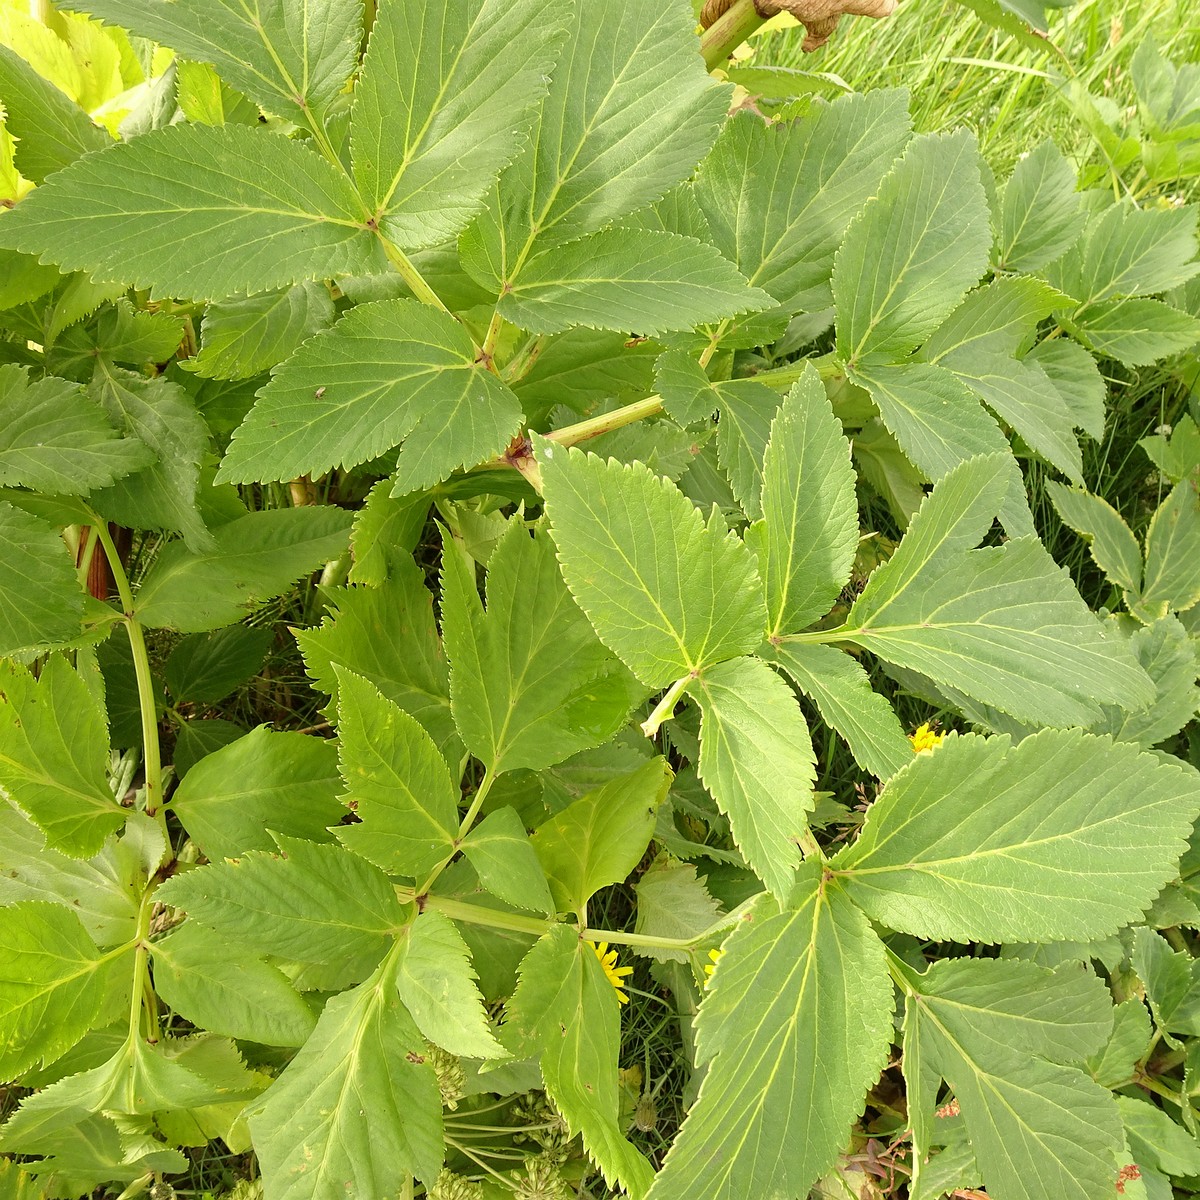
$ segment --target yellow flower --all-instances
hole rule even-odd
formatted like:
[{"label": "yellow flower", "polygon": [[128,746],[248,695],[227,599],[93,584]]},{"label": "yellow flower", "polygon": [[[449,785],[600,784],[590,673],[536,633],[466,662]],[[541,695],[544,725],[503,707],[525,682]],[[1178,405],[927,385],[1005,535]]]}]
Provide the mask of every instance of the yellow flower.
[{"label": "yellow flower", "polygon": [[710,949],[708,955],[710,962],[704,965],[705,982],[703,986],[707,987],[711,979],[717,964],[725,952],[720,949]]},{"label": "yellow flower", "polygon": [[920,753],[924,751],[933,749],[943,741],[943,735],[934,731],[928,723],[922,723],[909,738],[912,744],[914,753]]},{"label": "yellow flower", "polygon": [[614,988],[619,1003],[623,1005],[628,1003],[629,998],[625,991],[627,984],[626,977],[633,973],[633,967],[617,967],[618,955],[616,950],[610,950],[607,941],[599,944],[589,943],[594,951],[608,980]]}]

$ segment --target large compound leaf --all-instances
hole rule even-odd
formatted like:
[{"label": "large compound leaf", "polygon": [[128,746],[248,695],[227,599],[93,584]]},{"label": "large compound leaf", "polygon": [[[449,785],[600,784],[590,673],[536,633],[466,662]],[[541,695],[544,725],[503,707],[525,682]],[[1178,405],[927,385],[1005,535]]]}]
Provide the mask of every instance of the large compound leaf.
[{"label": "large compound leaf", "polygon": [[379,1197],[398,1194],[407,1175],[415,1174],[432,1187],[443,1159],[441,1105],[436,1075],[427,1058],[427,1045],[397,994],[394,967],[390,960],[363,984],[328,1001],[312,1036],[265,1095],[247,1114],[256,1152],[262,1164],[267,1200],[346,1200],[347,1196]]},{"label": "large compound leaf", "polygon": [[268,111],[300,122],[323,112],[343,88],[355,64],[361,35],[360,6],[335,0],[75,0],[73,5],[104,21],[173,49],[183,58],[213,64],[226,82],[249,96]]},{"label": "large compound leaf", "polygon": [[226,301],[206,307],[201,329],[201,349],[186,365],[204,378],[236,379],[250,378],[276,365],[290,356],[305,339],[334,321],[334,306],[328,288],[323,284],[306,281],[291,287]]},{"label": "large compound leaf", "polygon": [[72,559],[57,530],[38,518],[5,501],[0,501],[0,555],[5,567],[0,576],[0,656],[66,642],[79,635],[85,597],[78,583]]},{"label": "large compound leaf", "polygon": [[337,822],[346,811],[337,799],[340,784],[336,763],[336,747],[327,740],[261,726],[230,744],[210,753],[190,769],[167,803],[208,859],[214,861],[235,857],[248,850],[272,851],[276,845],[267,830],[313,841],[331,841],[327,828]]},{"label": "large compound leaf", "polygon": [[[1121,1139],[1119,1115],[1111,1096],[1074,1065],[1102,1045],[1112,1021],[1110,1001],[1097,978],[1068,967],[1056,973],[1022,962],[946,960],[938,963],[907,985],[904,1051],[905,1069],[912,1095],[917,1070],[925,1076],[916,1089],[930,1102],[938,1076],[945,1078],[953,1090],[989,1194],[1000,1200],[1087,1200],[1113,1191]],[[913,1112],[914,1131],[931,1123],[932,1111]]]},{"label": "large compound leaf", "polygon": [[6,1079],[15,1079],[38,1063],[51,1064],[81,1039],[98,1013],[104,998],[106,982],[102,969],[106,961],[87,934],[78,917],[66,907],[54,903],[27,902],[0,907],[0,1074]]},{"label": "large compound leaf", "polygon": [[540,1052],[546,1090],[573,1133],[582,1133],[584,1145],[610,1184],[619,1184],[635,1200],[644,1196],[654,1176],[649,1163],[620,1133],[617,1063],[620,1044],[619,1003],[592,947],[563,925],[557,925],[534,945],[521,963],[518,987],[506,1006],[506,1044],[519,1056]]},{"label": "large compound leaf", "polygon": [[776,897],[783,899],[790,893],[800,856],[797,839],[807,830],[806,814],[813,806],[814,757],[805,718],[789,686],[760,659],[746,657],[705,670],[690,688],[701,710],[699,776],[729,819],[734,840],[748,863]]},{"label": "large compound leaf", "polygon": [[336,467],[351,467],[378,456],[403,442],[394,492],[401,494],[430,487],[460,467],[471,466],[502,451],[519,427],[522,413],[516,397],[494,374],[475,364],[476,350],[467,331],[450,315],[412,300],[398,299],[360,305],[309,340],[276,372],[234,437],[217,479],[239,483],[268,478],[286,480],[301,474],[321,475]]},{"label": "large compound leaf", "polygon": [[246,954],[232,955],[227,941],[195,922],[187,921],[168,937],[153,943],[154,983],[156,993],[177,1013],[204,1030],[269,1046],[302,1046],[315,1025],[312,1011],[278,968]]},{"label": "large compound leaf", "polygon": [[1139,752],[1137,747],[1074,731],[1043,730],[1014,746],[1008,737],[950,736],[931,753],[922,754],[890,780],[870,812],[858,840],[832,860],[851,897],[885,926],[932,940],[1007,942],[1012,941],[1091,940],[1109,935],[1138,916],[1172,875],[1200,805],[1200,788],[1192,773]]},{"label": "large compound leaf", "polygon": [[649,335],[692,328],[738,314],[773,307],[770,295],[750,286],[738,270],[709,245],[674,233],[623,228],[600,231],[532,258],[499,298],[498,311],[518,326],[542,334],[558,333],[577,325]]},{"label": "large compound leaf", "polygon": [[550,9],[536,0],[457,0],[431,6],[395,0],[379,6],[360,80],[355,87],[351,142],[355,180],[383,235],[409,249],[438,245],[457,234],[478,209],[491,182],[524,145],[519,131],[527,124],[531,108],[545,92],[555,50],[562,37],[565,5]]},{"label": "large compound leaf", "polygon": [[1128,366],[1147,365],[1189,349],[1200,340],[1200,320],[1160,300],[1145,298],[1134,298],[1105,302],[1086,307],[1066,323],[1097,354],[1116,359]]},{"label": "large compound leaf", "polygon": [[1121,297],[1147,296],[1170,290],[1186,282],[1200,270],[1200,264],[1195,263],[1197,211],[1194,207],[1141,208],[1115,204],[1093,220],[1084,238],[1047,272],[1050,282],[1085,306]]},{"label": "large compound leaf", "polygon": [[507,1056],[489,1027],[467,945],[450,919],[434,910],[418,914],[400,943],[397,957],[396,982],[399,995],[423,1034],[433,1043],[459,1055],[486,1059]]},{"label": "large compound leaf", "polygon": [[1158,608],[1185,611],[1200,601],[1200,499],[1195,483],[1185,478],[1176,485],[1156,511],[1146,537],[1145,577],[1139,604],[1149,613]]},{"label": "large compound leaf", "polygon": [[107,836],[125,823],[125,812],[116,802],[107,781],[108,741],[104,710],[81,676],[59,655],[47,660],[36,680],[26,667],[0,660],[0,790],[38,825],[46,835],[46,846],[77,858],[89,858],[100,850]]},{"label": "large compound leaf", "polygon": [[1073,170],[1052,141],[1045,141],[1022,159],[1017,165],[1003,192],[996,258],[998,269],[1009,271],[1035,271],[1059,257],[1073,245],[1083,230],[1085,220]]},{"label": "large compound leaf", "polygon": [[887,1057],[892,1034],[892,992],[881,944],[862,913],[822,880],[820,863],[804,864],[791,903],[780,913],[765,899],[727,941],[697,1018],[697,1058],[709,1064],[700,1092],[650,1192],[650,1200],[743,1200],[747,1197],[800,1196],[831,1166]]},{"label": "large compound leaf", "polygon": [[347,788],[343,799],[361,820],[337,829],[341,842],[392,874],[422,877],[454,853],[458,829],[458,789],[445,762],[429,736],[415,719],[381,694],[370,682],[345,670],[338,670],[339,764]]},{"label": "large compound leaf", "polygon": [[1092,355],[1083,347],[1066,338],[1053,338],[1041,342],[1024,356],[1024,360],[1036,364],[1048,376],[1072,415],[1075,425],[1097,441],[1103,437],[1106,415],[1107,386]]},{"label": "large compound leaf", "polygon": [[342,666],[372,682],[388,698],[418,720],[434,740],[448,762],[458,762],[463,751],[451,714],[448,671],[433,615],[433,598],[424,585],[424,575],[408,556],[405,567],[379,587],[352,587],[338,590],[330,605],[330,616],[316,629],[298,632],[297,637],[309,673],[317,687],[336,700],[339,690],[337,666]]},{"label": "large compound leaf", "polygon": [[981,351],[1008,356],[1018,354],[1032,339],[1040,322],[1070,301],[1035,275],[1000,276],[969,292],[922,347],[920,354],[923,360],[936,363],[951,354],[965,353],[968,360],[971,353]]},{"label": "large compound leaf", "polygon": [[143,442],[153,453],[154,461],[146,469],[120,477],[113,485],[91,493],[88,503],[101,515],[132,528],[169,530],[182,533],[189,549],[199,552],[212,549],[212,540],[197,510],[200,464],[209,444],[209,431],[190,398],[180,386],[160,376],[150,379],[100,360],[90,385],[88,394],[115,426],[124,430],[128,438]]},{"label": "large compound leaf", "polygon": [[150,464],[155,456],[140,440],[121,439],[103,411],[78,385],[52,376],[30,383],[27,368],[0,364],[0,485],[25,487],[51,494],[82,494]]},{"label": "large compound leaf", "polygon": [[834,262],[833,294],[837,311],[837,353],[852,368],[870,358],[903,356],[932,333],[984,271],[991,242],[988,207],[980,178],[978,147],[969,132],[944,135],[926,134],[913,139],[904,155],[850,225]]},{"label": "large compound leaf", "polygon": [[8,45],[0,45],[0,96],[4,97],[5,127],[18,140],[15,157],[17,169],[27,179],[40,185],[49,175],[85,154],[105,147],[111,140],[104,130],[95,125],[82,108],[42,76]]},{"label": "large compound leaf", "polygon": [[843,737],[860,765],[883,780],[911,761],[913,749],[891,705],[883,695],[875,691],[865,670],[853,657],[830,646],[793,642],[775,647],[774,657],[804,694],[814,702],[823,720]]},{"label": "large compound leaf", "polygon": [[618,731],[643,692],[624,666],[599,640],[562,580],[548,535],[529,536],[522,520],[514,519],[506,527],[488,561],[486,613],[479,598],[473,569],[461,555],[451,552],[443,557],[443,634],[451,665],[451,695],[457,727],[470,752],[495,773],[522,768],[539,770],[606,741]]},{"label": "large compound leaf", "polygon": [[214,536],[214,552],[194,555],[181,543],[170,543],[160,554],[145,579],[135,601],[138,618],[148,625],[195,633],[233,623],[257,603],[279,594],[300,576],[337,557],[345,548],[350,524],[349,514],[329,505],[253,512],[222,525]]},{"label": "large compound leaf", "polygon": [[737,538],[706,522],[698,510],[668,481],[654,475],[639,462],[629,466],[546,444],[537,451],[552,528],[566,582],[604,643],[622,658],[643,683],[655,688],[709,665],[752,651],[761,641],[765,618],[761,587],[752,559]]},{"label": "large compound leaf", "polygon": [[664,758],[655,757],[633,772],[612,780],[559,811],[536,830],[530,842],[544,869],[559,912],[583,912],[589,899],[599,888],[625,880],[640,861],[653,834],[659,809],[665,799],[673,776]]},{"label": "large compound leaf", "polygon": [[1140,591],[1143,567],[1141,550],[1133,533],[1118,512],[1103,498],[1080,489],[1072,489],[1050,480],[1046,485],[1047,493],[1064,523],[1085,538],[1092,558],[1109,579],[1134,596]]},{"label": "large compound leaf", "polygon": [[832,301],[829,284],[836,249],[851,218],[874,192],[911,134],[905,90],[878,90],[866,94],[844,96],[791,123],[768,125],[750,112],[730,120],[703,165],[694,191],[710,227],[714,244],[756,286],[765,289],[788,313],[824,310]]},{"label": "large compound leaf", "polygon": [[1034,537],[1017,538],[998,548],[973,549],[990,528],[1007,486],[1007,456],[982,456],[960,465],[942,480],[924,502],[893,557],[874,573],[849,614],[847,638],[898,666],[916,670],[1018,718],[1050,725],[1086,725],[1099,718],[1101,703],[1119,703],[1132,708],[1153,700],[1153,685],[1122,644],[1088,610],[1070,582]]},{"label": "large compound leaf", "polygon": [[769,635],[795,632],[826,613],[847,581],[858,544],[858,523],[854,473],[850,460],[850,448],[815,369],[809,366],[785,399],[774,420],[763,466],[762,501],[763,520],[754,523],[746,537],[747,546],[756,554],[766,593]]},{"label": "large compound leaf", "polygon": [[632,0],[617,7],[577,2],[564,46],[526,150],[503,174],[488,211],[466,235],[474,272],[499,294],[504,283],[514,283],[532,248],[541,250],[595,231],[663,196],[671,187],[688,177],[712,144],[727,106],[727,91],[707,76],[696,39],[692,7],[683,0]]},{"label": "large compound leaf", "polygon": [[155,295],[217,300],[236,293],[287,286],[299,281],[386,270],[376,237],[365,228],[361,204],[345,176],[303,144],[243,126],[204,127],[183,124],[158,130],[73,162],[28,196],[0,222],[0,246],[36,253],[66,270],[86,270],[97,278],[153,289]]},{"label": "large compound leaf", "polygon": [[163,902],[185,909],[198,922],[259,952],[303,962],[340,962],[358,955],[381,953],[391,938],[405,924],[405,913],[388,878],[375,866],[336,845],[312,843],[279,835],[275,837],[286,858],[251,850],[238,859],[197,869],[168,880],[158,894]]}]

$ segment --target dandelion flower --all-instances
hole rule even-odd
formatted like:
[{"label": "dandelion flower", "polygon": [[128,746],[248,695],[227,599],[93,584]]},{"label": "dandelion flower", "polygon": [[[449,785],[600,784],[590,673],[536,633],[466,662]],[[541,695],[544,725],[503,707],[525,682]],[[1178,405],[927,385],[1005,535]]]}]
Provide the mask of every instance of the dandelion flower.
[{"label": "dandelion flower", "polygon": [[909,739],[912,744],[914,753],[920,753],[934,748],[943,741],[943,735],[934,731],[928,722],[920,724]]},{"label": "dandelion flower", "polygon": [[633,967],[617,967],[618,955],[616,950],[610,950],[608,942],[602,942],[598,944],[589,943],[594,951],[607,978],[616,993],[618,1002],[623,1005],[628,1003],[629,998],[625,990],[627,983],[626,977],[633,973]]}]

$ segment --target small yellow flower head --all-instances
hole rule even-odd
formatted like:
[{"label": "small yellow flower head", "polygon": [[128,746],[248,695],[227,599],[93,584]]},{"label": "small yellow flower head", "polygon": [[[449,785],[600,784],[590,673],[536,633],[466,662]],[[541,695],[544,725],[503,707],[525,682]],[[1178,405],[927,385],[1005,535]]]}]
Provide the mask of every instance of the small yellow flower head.
[{"label": "small yellow flower head", "polygon": [[936,732],[932,729],[929,723],[922,723],[909,738],[912,744],[914,753],[920,753],[934,748],[942,742],[944,735]]},{"label": "small yellow flower head", "polygon": [[705,981],[704,986],[707,987],[711,979],[717,964],[725,952],[721,949],[710,949],[708,955],[710,962],[704,966]]},{"label": "small yellow flower head", "polygon": [[628,1003],[629,998],[625,991],[627,984],[626,977],[633,973],[633,967],[617,967],[618,955],[616,950],[609,950],[608,942],[603,942],[598,945],[594,943],[590,943],[602,967],[607,978],[613,987],[619,1003],[623,1005]]}]

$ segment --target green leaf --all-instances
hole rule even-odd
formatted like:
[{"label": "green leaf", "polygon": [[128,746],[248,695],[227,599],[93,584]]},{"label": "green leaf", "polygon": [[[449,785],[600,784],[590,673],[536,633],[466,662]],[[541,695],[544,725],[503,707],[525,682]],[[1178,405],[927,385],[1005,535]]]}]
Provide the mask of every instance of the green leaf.
[{"label": "green leaf", "polygon": [[303,1045],[316,1024],[311,1010],[279,969],[247,954],[231,955],[229,942],[189,920],[167,937],[152,944],[155,991],[175,1012],[204,1030],[265,1045],[294,1047]]},{"label": "green leaf", "polygon": [[954,1091],[989,1194],[1026,1200],[1088,1200],[1113,1190],[1121,1128],[1112,1097],[1078,1069],[1062,1063],[1082,1060],[1081,1046],[1099,1047],[1106,1030],[1100,1014],[1109,1006],[1102,988],[1091,976],[1053,974],[1029,964],[947,960],[936,964],[906,989],[905,1063],[912,1057],[947,1080]]},{"label": "green leaf", "polygon": [[470,467],[503,450],[521,423],[517,399],[498,377],[475,362],[476,350],[467,331],[452,316],[415,301],[400,299],[361,305],[349,311],[333,327],[312,337],[275,373],[235,436],[217,477],[218,481],[243,482],[265,478],[285,480],[307,473],[315,477],[335,467],[351,467],[378,456],[403,442],[394,489],[396,496],[430,487],[460,467]]},{"label": "green leaf", "polygon": [[396,964],[396,985],[401,999],[424,1036],[433,1043],[461,1056],[487,1059],[506,1056],[490,1029],[476,983],[477,979],[466,944],[450,919],[434,910],[417,915],[401,942]]},{"label": "green leaf", "polygon": [[4,501],[0,501],[0,555],[5,565],[0,581],[0,654],[10,655],[22,650],[40,648],[69,641],[79,635],[84,606],[84,597],[79,585],[71,558],[58,532],[41,520]]},{"label": "green leaf", "polygon": [[1200,429],[1190,415],[1186,414],[1174,425],[1169,437],[1157,433],[1138,440],[1138,444],[1146,453],[1160,473],[1173,483],[1177,483],[1200,467]]},{"label": "green leaf", "polygon": [[1159,607],[1185,611],[1200,601],[1200,502],[1195,485],[1189,480],[1182,480],[1172,490],[1156,511],[1146,536],[1145,576],[1139,606],[1150,613]]},{"label": "green leaf", "polygon": [[30,817],[46,835],[46,846],[77,858],[90,858],[100,850],[107,836],[125,823],[125,813],[114,799],[106,777],[109,752],[104,710],[79,674],[59,655],[47,659],[36,681],[28,669],[9,661],[0,661],[0,784],[8,798]]},{"label": "green leaf", "polygon": [[1122,204],[1108,208],[1092,222],[1085,236],[1047,272],[1050,283],[1085,305],[1098,305],[1118,297],[1148,296],[1167,291],[1186,282],[1200,270],[1200,264],[1195,263],[1197,210],[1191,207],[1137,208]]},{"label": "green leaf", "polygon": [[1076,427],[1083,429],[1092,439],[1101,440],[1105,426],[1105,407],[1107,388],[1094,359],[1083,347],[1065,338],[1042,341],[1025,356],[1025,360],[1039,366],[1051,380],[1072,415]]},{"label": "green leaf", "polygon": [[387,697],[419,721],[433,739],[448,762],[458,762],[463,752],[451,715],[448,670],[434,621],[432,597],[424,585],[424,575],[409,558],[405,567],[377,588],[355,587],[337,590],[328,610],[333,614],[317,629],[297,632],[297,639],[314,684],[337,701],[338,689],[336,666],[342,666],[371,681]]},{"label": "green leaf", "polygon": [[1074,731],[1043,730],[1014,746],[1008,737],[950,736],[934,751],[921,754],[891,780],[870,810],[859,839],[831,861],[853,899],[885,926],[933,940],[988,941],[1086,940],[1104,937],[1136,918],[1171,877],[1200,801],[1200,785],[1187,773],[1125,744]]},{"label": "green leaf", "polygon": [[503,902],[549,915],[554,913],[554,902],[541,864],[527,836],[524,824],[514,808],[506,806],[490,813],[473,828],[461,845],[461,850],[476,872],[483,887]]},{"label": "green leaf", "polygon": [[458,233],[478,209],[497,174],[522,148],[521,132],[535,103],[542,97],[564,29],[564,15],[532,0],[454,0],[431,9],[399,3],[381,5],[374,22],[362,74],[355,88],[351,138],[354,176],[364,200],[386,238],[412,250],[443,243]]},{"label": "green leaf", "polygon": [[1136,1073],[1136,1065],[1149,1052],[1151,1040],[1151,1023],[1145,1004],[1139,997],[1131,996],[1113,1009],[1113,1031],[1103,1048],[1089,1056],[1087,1064],[1089,1072],[1102,1087],[1116,1088],[1131,1083]]},{"label": "green leaf", "polygon": [[335,309],[327,287],[320,283],[303,282],[291,287],[207,305],[202,323],[200,351],[187,365],[201,377],[227,379],[250,378],[285,360],[310,336],[334,322]]},{"label": "green leaf", "polygon": [[664,351],[655,362],[654,389],[662,396],[664,410],[681,425],[692,425],[710,418],[718,403],[716,394],[705,370],[688,351],[681,349]]},{"label": "green leaf", "polygon": [[1129,1150],[1139,1165],[1145,1165],[1166,1175],[1191,1176],[1200,1173],[1200,1145],[1195,1137],[1174,1121],[1169,1114],[1148,1101],[1137,1100],[1130,1096],[1117,1096],[1116,1100],[1128,1140]]},{"label": "green leaf", "polygon": [[1051,725],[1086,725],[1099,718],[1101,703],[1135,705],[1153,700],[1151,683],[1123,645],[1104,629],[1036,538],[1022,537],[995,548],[971,549],[989,529],[1006,487],[1007,457],[985,456],[964,463],[943,479],[926,499],[893,557],[874,573],[848,615],[848,639],[896,665],[917,671],[1021,719]]},{"label": "green leaf", "polygon": [[135,603],[136,615],[146,625],[190,632],[209,630],[237,621],[257,604],[281,593],[301,575],[310,572],[344,551],[350,524],[350,515],[334,507],[312,506],[255,512],[222,525],[214,535],[214,552],[201,555],[189,552],[182,543],[171,543],[162,550],[143,582]]},{"label": "green leaf", "polygon": [[649,1163],[620,1135],[617,1062],[620,1045],[619,1004],[592,947],[564,925],[557,925],[534,945],[522,962],[518,987],[506,1006],[506,1041],[516,1055],[539,1049],[546,1090],[573,1134],[582,1133],[585,1148],[611,1185],[619,1185],[632,1197],[641,1200],[655,1176]]},{"label": "green leaf", "polygon": [[108,416],[113,425],[124,430],[127,438],[143,442],[156,458],[149,468],[117,480],[112,486],[92,493],[88,502],[100,514],[128,527],[181,532],[190,550],[201,551],[211,548],[211,538],[197,510],[200,464],[210,441],[207,427],[183,388],[161,376],[151,379],[98,360],[88,394]]},{"label": "green leaf", "polygon": [[4,125],[18,140],[15,157],[16,165],[24,178],[41,185],[48,176],[83,155],[111,144],[110,136],[91,121],[87,113],[54,84],[44,78],[8,45],[0,45],[0,93],[4,98]]},{"label": "green leaf", "polygon": [[535,831],[530,842],[547,876],[559,912],[582,912],[591,896],[602,887],[624,881],[642,857],[654,831],[659,807],[666,797],[674,773],[660,755],[629,774],[620,776],[587,794],[550,818]]},{"label": "green leaf", "polygon": [[1005,355],[976,348],[957,350],[945,359],[945,365],[983,399],[984,403],[1017,432],[1033,450],[1079,485],[1083,483],[1081,451],[1074,433],[1073,417],[1050,378],[1034,363],[1022,362]]},{"label": "green leaf", "polygon": [[858,521],[854,471],[850,463],[850,448],[815,369],[809,366],[788,394],[773,421],[762,473],[762,516],[745,535],[748,547],[756,554],[764,585],[768,611],[767,628],[769,635],[797,631],[826,613],[847,581],[858,543]]},{"label": "green leaf", "polygon": [[74,378],[89,378],[94,372],[94,364],[98,358],[109,364],[120,362],[138,365],[164,363],[179,349],[183,330],[183,319],[164,313],[138,310],[122,295],[112,304],[102,308],[95,322],[75,326],[64,331],[52,347],[49,360],[57,370]]},{"label": "green leaf", "polygon": [[268,111],[295,121],[319,117],[343,89],[356,62],[361,35],[361,13],[357,7],[332,0],[271,0],[251,6],[237,0],[89,0],[85,7],[95,17],[175,50],[180,57],[212,64],[229,84],[248,95]]},{"label": "green leaf", "polygon": [[762,661],[748,656],[705,670],[690,688],[701,710],[699,776],[729,820],[733,837],[747,862],[777,898],[789,895],[800,856],[797,840],[807,829],[806,813],[813,808],[814,758],[806,722],[791,688]]},{"label": "green leaf", "polygon": [[693,671],[756,649],[766,622],[761,587],[750,556],[737,538],[706,524],[700,512],[674,486],[638,463],[629,466],[547,444],[537,450],[552,529],[566,583],[605,644],[622,658],[644,684],[657,688]]},{"label": "green leaf", "polygon": [[198,922],[258,952],[308,963],[339,963],[358,955],[380,953],[404,923],[405,913],[388,878],[374,866],[336,845],[312,843],[276,834],[283,857],[250,850],[238,858],[196,869],[168,880],[157,894],[163,902],[184,909]]},{"label": "green leaf", "polygon": [[[661,854],[633,886],[637,897],[637,914],[635,932],[651,938],[684,940],[698,937],[713,926],[720,914],[720,905],[709,892],[703,880],[697,878],[695,864],[673,860],[666,852]],[[686,951],[661,946],[647,945],[637,951],[657,961],[689,962],[689,956]]]},{"label": "green leaf", "polygon": [[272,1200],[343,1200],[348,1196],[382,1196],[398,1194],[407,1175],[415,1174],[431,1187],[443,1159],[441,1104],[435,1071],[427,1060],[427,1045],[397,995],[392,964],[388,961],[365,983],[328,1001],[312,1036],[267,1093],[247,1111],[248,1123],[264,1177],[272,1181]]},{"label": "green leaf", "polygon": [[167,803],[208,859],[234,858],[249,850],[272,851],[276,845],[267,830],[313,841],[329,841],[327,827],[336,823],[346,811],[336,798],[340,783],[336,769],[336,749],[330,741],[293,732],[278,732],[262,725],[234,742],[212,752],[190,769]]},{"label": "green leaf", "polygon": [[414,718],[380,693],[372,683],[343,669],[338,670],[339,765],[347,789],[342,799],[360,818],[358,823],[337,828],[341,842],[389,873],[422,878],[454,853],[459,832],[458,791],[446,763],[427,733]]},{"label": "green leaf", "polygon": [[101,1008],[107,985],[104,968],[107,957],[100,954],[75,914],[59,904],[26,902],[0,908],[0,943],[3,965],[0,969],[0,1073],[7,1079],[15,1079],[39,1063],[52,1064],[85,1035]]},{"label": "green leaf", "polygon": [[709,1064],[700,1092],[650,1192],[650,1200],[742,1200],[750,1196],[803,1195],[833,1163],[886,1060],[892,1036],[892,992],[882,946],[864,916],[836,889],[822,886],[820,863],[805,863],[788,907],[780,913],[765,899],[727,941],[697,1017],[697,1058]]},{"label": "green leaf", "polygon": [[1085,223],[1073,169],[1052,141],[1045,141],[1019,161],[1003,191],[996,258],[998,269],[1010,271],[1035,271],[1060,257],[1078,240]]},{"label": "green leaf", "polygon": [[742,510],[752,521],[763,517],[762,500],[764,461],[772,431],[772,423],[780,407],[780,397],[774,389],[752,380],[735,380],[714,386],[716,402],[720,409],[717,431],[718,461]]},{"label": "green leaf", "polygon": [[1079,311],[1068,324],[1095,353],[1116,359],[1127,366],[1147,365],[1190,349],[1200,338],[1200,320],[1161,301],[1152,299],[1129,299],[1095,304]]},{"label": "green leaf", "polygon": [[1169,1044],[1178,1045],[1171,1033],[1195,1036],[1200,1035],[1200,975],[1191,956],[1184,952],[1174,953],[1164,938],[1145,926],[1139,926],[1133,933],[1130,963],[1144,987],[1157,1030],[1163,1033]]},{"label": "green leaf", "polygon": [[272,630],[235,625],[211,634],[187,636],[174,647],[163,668],[165,680],[174,700],[214,704],[226,698],[237,688],[259,672],[274,640]]},{"label": "green leaf", "polygon": [[829,284],[835,252],[852,217],[876,190],[893,161],[900,155],[911,133],[907,92],[897,88],[841,97],[787,124],[767,125],[754,113],[740,115],[727,122],[714,148],[702,165],[694,192],[711,228],[713,244],[757,287],[765,289],[788,313],[820,311],[832,302]]},{"label": "green leaf", "polygon": [[1104,499],[1081,489],[1073,489],[1049,480],[1046,485],[1047,493],[1063,522],[1085,538],[1092,558],[1109,579],[1127,592],[1135,595],[1140,592],[1142,573],[1142,554],[1135,537],[1119,513]]},{"label": "green leaf", "polygon": [[652,335],[693,328],[744,312],[759,311],[774,306],[769,294],[748,286],[744,277],[710,245],[671,233],[617,228],[594,233],[530,259],[513,282],[505,287],[496,311],[522,328],[541,334],[557,333],[576,325]]},{"label": "green leaf", "polygon": [[870,359],[903,356],[930,335],[983,273],[991,240],[988,206],[979,175],[979,154],[973,136],[964,131],[945,135],[925,134],[913,139],[905,153],[851,223],[834,261],[833,294],[837,311],[837,354],[852,368]]},{"label": "green leaf", "polygon": [[1008,443],[995,420],[983,409],[973,391],[944,366],[914,362],[895,365],[873,365],[852,374],[852,380],[869,391],[885,423],[913,465],[936,482],[961,463],[977,455],[1008,451]]},{"label": "green leaf", "polygon": [[497,294],[516,280],[532,249],[544,250],[596,231],[660,198],[672,187],[688,177],[711,146],[726,112],[728,91],[711,80],[699,55],[692,9],[684,0],[636,0],[617,9],[584,3],[574,5],[567,38],[525,150],[502,175],[486,212],[464,236],[465,259],[471,272]]},{"label": "green leaf", "polygon": [[30,900],[51,902],[70,908],[83,924],[88,934],[98,946],[109,947],[134,939],[138,905],[134,890],[124,877],[122,843],[107,841],[100,854],[88,860],[76,860],[45,846],[45,838],[39,828],[10,803],[0,806],[0,907]]},{"label": "green leaf", "polygon": [[38,254],[66,270],[84,270],[100,278],[152,289],[155,296],[218,300],[237,293],[292,285],[300,280],[385,270],[377,239],[366,229],[359,201],[346,177],[303,144],[243,126],[206,127],[183,124],[160,129],[76,161],[26,197],[0,224],[0,245]]},{"label": "green leaf", "polygon": [[982,351],[1005,355],[1017,354],[1032,336],[1039,322],[1070,300],[1035,276],[1010,276],[998,278],[970,292],[931,336],[920,352],[924,359],[936,363],[951,353]]},{"label": "green leaf", "polygon": [[454,551],[443,556],[443,634],[451,665],[451,694],[456,725],[468,749],[494,773],[523,768],[540,770],[608,740],[626,723],[630,709],[644,693],[618,659],[601,644],[563,582],[547,535],[530,536],[521,520],[514,518],[505,528],[488,562],[486,614],[476,589],[473,567]]},{"label": "green leaf", "polygon": [[801,690],[815,703],[822,718],[844,738],[858,764],[881,779],[886,779],[911,761],[913,750],[891,705],[884,696],[875,691],[865,670],[853,657],[829,646],[792,642],[775,647],[773,660],[778,662]]}]

